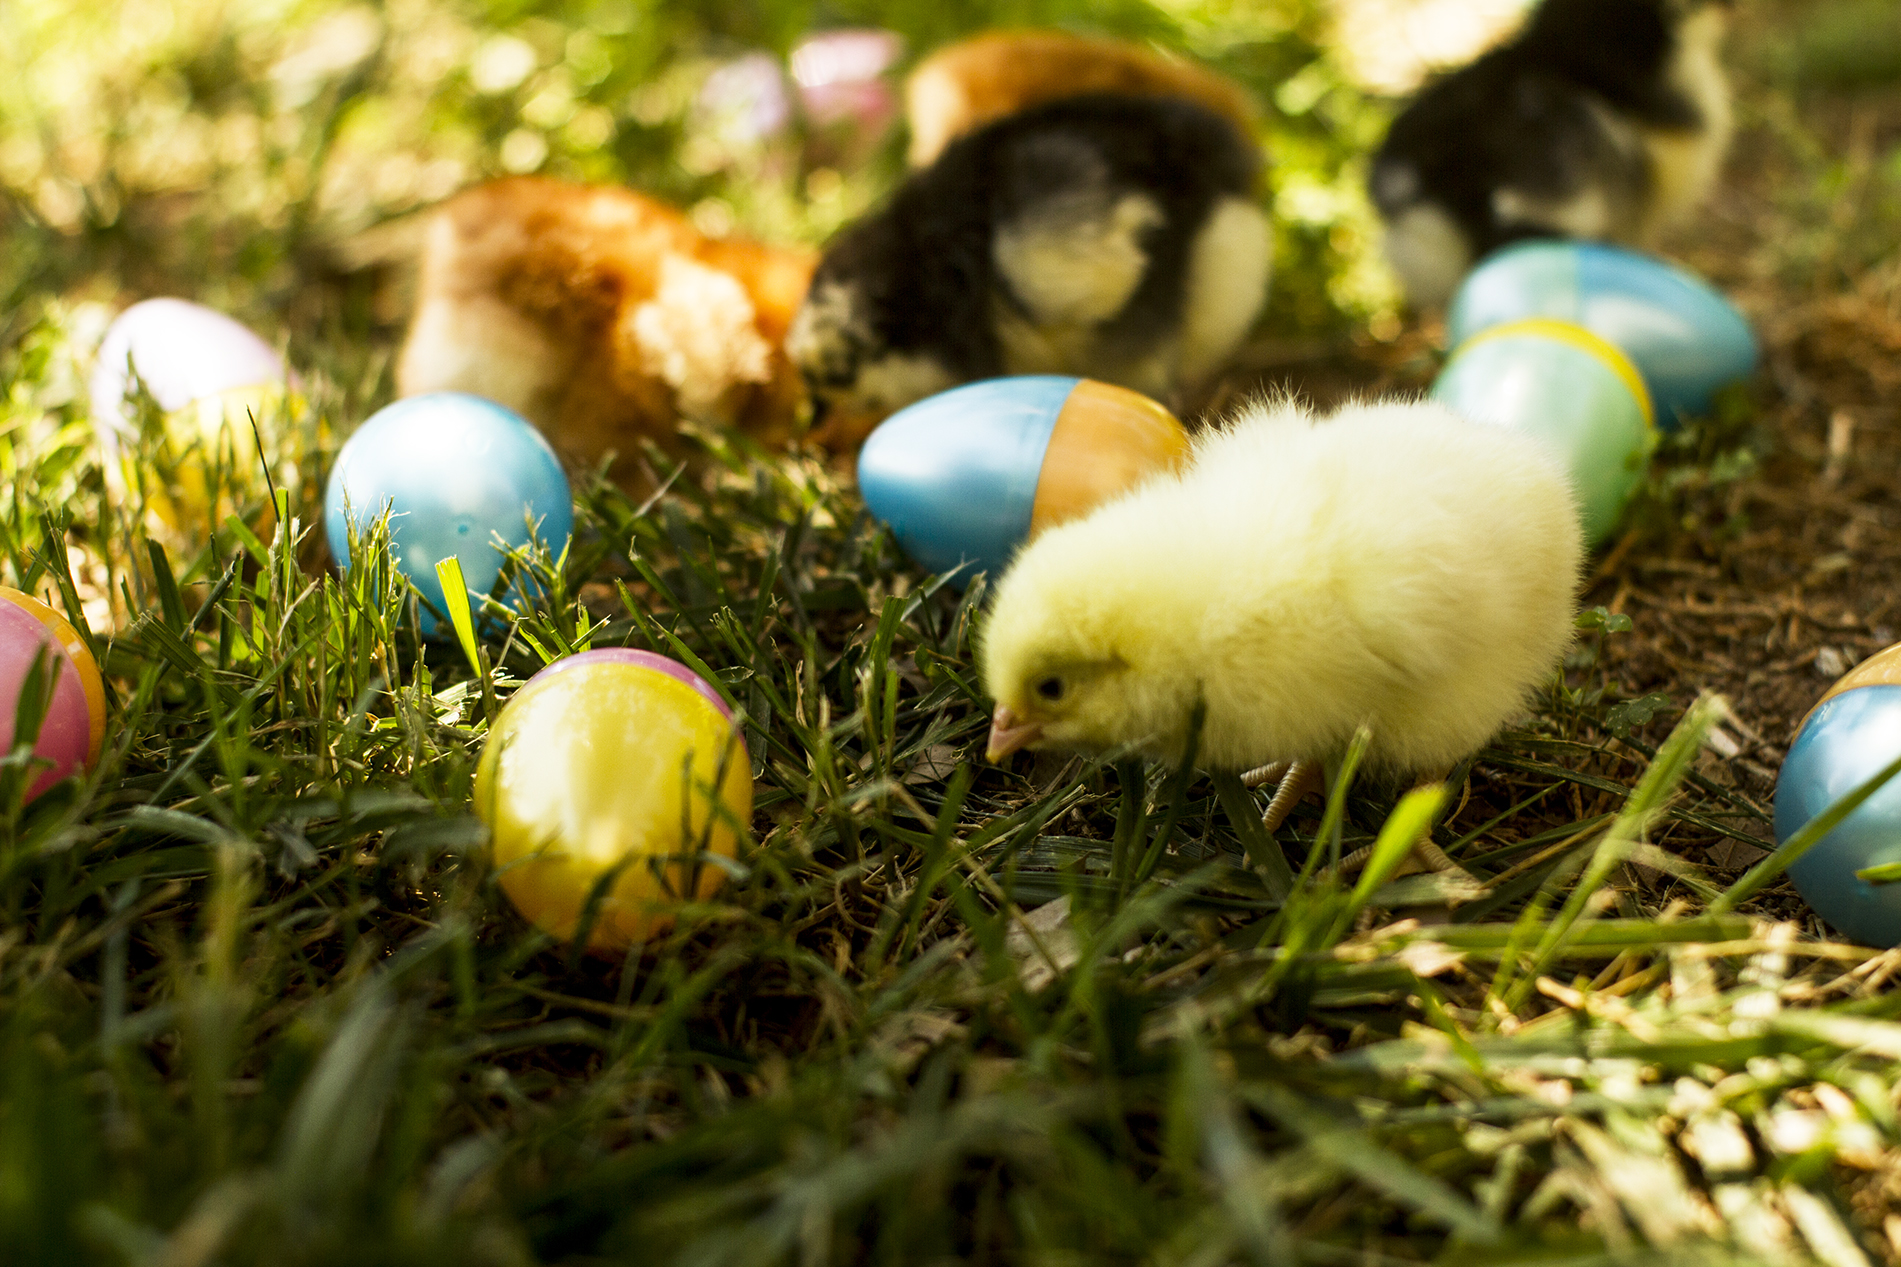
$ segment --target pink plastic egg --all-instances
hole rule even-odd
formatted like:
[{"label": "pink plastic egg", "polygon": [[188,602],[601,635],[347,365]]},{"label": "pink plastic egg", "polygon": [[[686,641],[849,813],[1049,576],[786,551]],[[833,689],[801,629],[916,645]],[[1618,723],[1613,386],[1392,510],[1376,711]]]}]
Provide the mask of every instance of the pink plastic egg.
[{"label": "pink plastic egg", "polygon": [[885,78],[902,54],[903,38],[888,30],[863,28],[834,30],[810,37],[793,50],[788,62],[808,117],[821,126],[848,120],[871,128],[882,128],[896,112],[896,98]]},{"label": "pink plastic egg", "polygon": [[861,28],[829,31],[810,37],[793,50],[788,61],[800,104],[813,134],[807,137],[817,161],[854,165],[866,158],[886,134],[898,115],[898,97],[887,77],[901,55],[904,41],[890,30]]}]

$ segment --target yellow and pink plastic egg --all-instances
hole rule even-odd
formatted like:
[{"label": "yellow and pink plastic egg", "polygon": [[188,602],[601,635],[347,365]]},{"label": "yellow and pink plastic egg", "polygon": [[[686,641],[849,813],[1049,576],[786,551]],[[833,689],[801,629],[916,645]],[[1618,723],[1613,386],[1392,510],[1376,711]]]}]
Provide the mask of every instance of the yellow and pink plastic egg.
[{"label": "yellow and pink plastic egg", "polygon": [[52,692],[33,748],[34,756],[47,764],[29,783],[27,798],[37,797],[59,780],[88,771],[98,762],[105,735],[105,700],[102,677],[86,641],[65,617],[43,602],[16,589],[0,586],[0,752],[13,750],[19,701],[35,664],[55,669]]},{"label": "yellow and pink plastic egg", "polygon": [[684,905],[710,898],[726,877],[716,858],[733,858],[751,811],[753,789],[746,747],[723,698],[706,681],[674,659],[633,649],[600,649],[555,661],[521,688],[495,718],[475,782],[476,811],[490,828],[493,858],[502,890],[526,918],[558,939],[573,940],[587,920],[590,895],[611,875],[586,934],[589,949],[609,954],[646,941],[670,928]]}]

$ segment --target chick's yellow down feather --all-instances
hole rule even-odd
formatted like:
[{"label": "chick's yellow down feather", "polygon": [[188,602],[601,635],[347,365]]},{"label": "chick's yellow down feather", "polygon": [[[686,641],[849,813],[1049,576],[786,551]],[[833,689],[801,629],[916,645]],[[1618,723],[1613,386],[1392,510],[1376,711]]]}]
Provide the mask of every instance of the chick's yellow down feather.
[{"label": "chick's yellow down feather", "polygon": [[1535,440],[1464,420],[1439,405],[1421,402],[1352,405],[1321,422],[1293,403],[1260,404],[1200,440],[1180,477],[1161,477],[1029,544],[1004,577],[980,647],[984,682],[998,707],[992,754],[1026,746],[1098,752],[1131,744],[1159,759],[1179,759],[1198,699],[1207,703],[1198,764],[1237,771],[1276,761],[1328,762],[1339,756],[1360,724],[1372,730],[1368,762],[1390,776],[1442,771],[1482,746],[1555,668],[1571,639],[1582,549],[1578,516],[1565,475]]}]

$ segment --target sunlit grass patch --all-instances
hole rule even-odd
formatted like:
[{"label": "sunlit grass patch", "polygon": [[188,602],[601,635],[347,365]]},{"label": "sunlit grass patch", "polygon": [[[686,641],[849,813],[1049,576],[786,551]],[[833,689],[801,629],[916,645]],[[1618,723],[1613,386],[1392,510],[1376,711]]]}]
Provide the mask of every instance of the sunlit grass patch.
[{"label": "sunlit grass patch", "polygon": [[[796,136],[747,151],[688,143],[695,92],[713,64],[756,48],[781,54],[815,22],[808,10],[740,7],[140,4],[16,7],[0,85],[0,567],[84,628],[109,676],[111,728],[98,770],[25,803],[19,752],[0,763],[0,1246],[19,1263],[1035,1262],[1680,1264],[1893,1261],[1901,955],[1831,942],[1779,881],[1762,784],[1721,759],[1722,706],[1688,689],[1626,686],[1633,620],[1608,593],[1537,706],[1438,792],[1345,780],[1269,838],[1256,794],[1186,762],[980,761],[989,709],[974,672],[987,586],[916,573],[827,460],[688,429],[687,463],[650,451],[656,497],[577,478],[577,533],[565,554],[517,550],[492,595],[467,594],[468,626],[432,642],[374,523],[340,574],[314,531],[334,446],[384,399],[400,307],[356,265],[369,228],[402,220],[459,183],[526,163],[561,176],[629,180],[743,232],[813,241],[874,199],[895,174],[895,149],[847,171],[809,165]],[[612,959],[553,942],[509,906],[471,801],[475,770],[497,711],[547,661],[604,645],[657,650],[703,673],[741,716],[757,808],[724,883],[655,940]],[[1345,85],[1322,55],[1318,5],[894,7],[823,15],[889,22],[919,51],[984,20],[1062,21],[1196,51],[1261,92],[1281,198],[1277,329],[1328,332],[1391,311],[1354,165],[1388,110]],[[230,307],[290,350],[302,387],[204,444],[143,404],[127,477],[108,468],[82,389],[109,302],[162,288]],[[1776,446],[1742,397],[1663,454],[1622,551],[1735,541],[1752,529],[1746,490]],[[1804,224],[1833,188],[1886,196],[1876,131],[1861,157],[1810,156],[1825,180],[1786,189],[1775,214]],[[1788,234],[1766,276],[1887,257],[1867,219],[1850,235]],[[1401,875],[1405,851],[1425,838],[1459,870]]]},{"label": "sunlit grass patch", "polygon": [[[0,1163],[20,1199],[0,1207],[10,1240],[45,1252],[129,1260],[201,1236],[235,1258],[551,1261],[577,1255],[690,1261],[1031,1256],[1408,1262],[1450,1253],[1731,1261],[1851,1235],[1831,1173],[1890,1156],[1883,961],[1720,910],[1732,885],[1659,848],[1671,834],[1738,831],[1753,805],[1693,772],[1715,705],[1694,710],[1651,761],[1610,730],[1612,707],[1585,656],[1526,731],[1505,734],[1457,787],[1408,797],[1354,782],[1268,840],[1252,793],[1185,768],[1053,761],[1008,771],[979,766],[986,711],[972,665],[984,590],[920,580],[822,462],[774,458],[708,437],[686,469],[649,454],[668,492],[643,504],[600,482],[582,489],[578,535],[563,560],[528,550],[510,568],[537,602],[521,619],[473,595],[469,641],[428,642],[373,526],[346,575],[314,568],[292,489],[262,536],[236,522],[188,563],[145,546],[136,521],[98,530],[101,555],[125,559],[131,621],[97,631],[118,689],[114,738],[98,775],[20,809],[0,873],[8,939]],[[726,885],[658,941],[612,962],[579,955],[531,930],[496,888],[469,800],[474,765],[492,709],[549,657],[603,644],[645,646],[691,663],[742,710],[760,810]],[[65,596],[65,564],[26,533],[77,531],[22,491],[13,533],[41,588]],[[1392,877],[1411,842],[1428,831],[1469,878]]]}]

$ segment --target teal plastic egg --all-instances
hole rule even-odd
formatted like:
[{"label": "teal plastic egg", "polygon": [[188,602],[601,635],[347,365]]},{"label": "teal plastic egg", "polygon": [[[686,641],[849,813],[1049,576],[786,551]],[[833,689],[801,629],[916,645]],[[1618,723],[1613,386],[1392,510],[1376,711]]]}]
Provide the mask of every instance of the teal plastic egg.
[{"label": "teal plastic egg", "polygon": [[1648,255],[1598,243],[1538,240],[1507,247],[1482,261],[1463,282],[1449,313],[1450,337],[1454,346],[1493,326],[1540,317],[1578,324],[1622,350],[1642,373],[1663,428],[1674,429],[1683,417],[1704,415],[1716,390],[1752,374],[1758,358],[1758,344],[1748,322],[1722,294],[1691,273]]},{"label": "teal plastic egg", "polygon": [[[1869,658],[1840,679],[1807,716],[1778,773],[1774,809],[1775,832],[1779,844],[1901,755],[1901,646],[1893,646]],[[1876,792],[1789,867],[1789,876],[1810,906],[1841,934],[1863,945],[1890,947],[1901,943],[1901,884],[1877,884],[1858,878],[1857,872],[1882,864],[1901,863],[1901,778],[1895,778]]]},{"label": "teal plastic egg", "polygon": [[867,440],[858,457],[858,484],[870,512],[890,526],[904,551],[933,573],[964,567],[960,581],[981,570],[997,576],[1018,546],[1044,528],[1076,516],[1154,474],[1177,468],[1188,453],[1188,438],[1180,423],[1159,404],[1128,389],[1090,380],[1056,376],[1019,376],[971,383],[922,400],[890,416]]},{"label": "teal plastic egg", "polygon": [[[446,612],[444,593],[435,570],[438,561],[457,556],[471,598],[490,592],[506,558],[493,543],[497,536],[511,548],[529,542],[531,520],[541,541],[558,555],[572,534],[573,518],[570,486],[551,447],[527,421],[499,404],[465,393],[437,392],[402,399],[375,413],[345,442],[325,488],[326,534],[332,554],[343,565],[350,560],[348,533],[352,519],[359,534],[389,505],[392,545],[398,568],[432,605]],[[425,607],[421,622],[425,633],[434,633],[437,623]]]},{"label": "teal plastic egg", "polygon": [[1653,417],[1647,390],[1633,365],[1615,348],[1579,326],[1548,320],[1530,320],[1491,328],[1457,348],[1431,390],[1432,397],[1473,421],[1514,428],[1543,440],[1565,466],[1578,499],[1586,536],[1594,542],[1608,535],[1642,477],[1654,440]]}]

